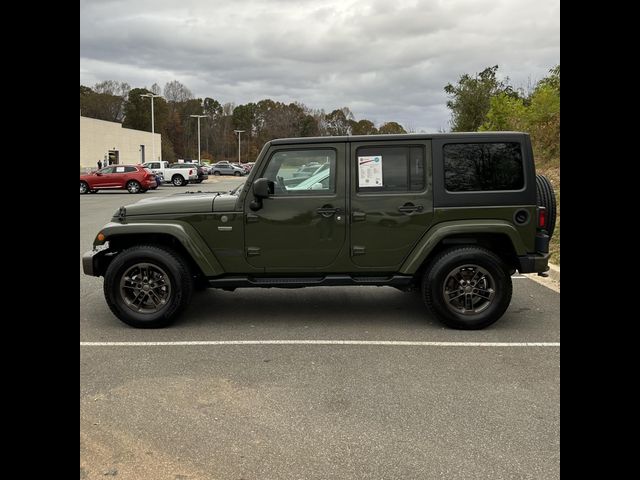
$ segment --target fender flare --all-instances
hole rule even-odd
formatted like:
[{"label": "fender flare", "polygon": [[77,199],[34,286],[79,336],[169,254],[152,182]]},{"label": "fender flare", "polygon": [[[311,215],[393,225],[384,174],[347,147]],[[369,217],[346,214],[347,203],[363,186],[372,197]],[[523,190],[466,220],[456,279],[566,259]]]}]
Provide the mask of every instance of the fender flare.
[{"label": "fender flare", "polygon": [[506,221],[496,220],[476,220],[470,221],[467,220],[463,221],[458,221],[442,222],[431,227],[423,236],[399,269],[401,274],[415,274],[436,246],[445,238],[453,235],[464,234],[504,234],[509,238],[517,255],[526,255],[526,248],[518,232],[514,226]]},{"label": "fender flare", "polygon": [[188,223],[176,220],[171,222],[165,221],[161,223],[147,222],[133,222],[121,223],[111,222],[105,225],[100,231],[104,236],[104,240],[100,241],[96,236],[94,243],[94,248],[107,242],[110,238],[135,234],[162,234],[171,236],[178,240],[201,270],[205,276],[216,276],[224,274],[224,270],[209,247],[195,229],[195,228]]}]

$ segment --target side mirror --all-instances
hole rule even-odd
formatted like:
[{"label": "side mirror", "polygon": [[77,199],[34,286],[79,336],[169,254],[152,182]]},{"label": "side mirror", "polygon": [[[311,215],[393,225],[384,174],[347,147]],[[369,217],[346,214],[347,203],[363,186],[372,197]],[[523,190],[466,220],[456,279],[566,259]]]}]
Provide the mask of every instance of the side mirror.
[{"label": "side mirror", "polygon": [[263,199],[268,197],[274,193],[274,182],[265,178],[259,178],[253,183],[252,187],[252,191],[255,198],[250,204],[251,211],[256,211],[261,209],[263,205],[262,202]]},{"label": "side mirror", "polygon": [[95,175],[100,176],[104,175],[103,174],[99,172],[95,172]]},{"label": "side mirror", "polygon": [[259,199],[267,198],[274,193],[274,182],[265,178],[259,178],[254,182],[252,187],[254,196]]}]

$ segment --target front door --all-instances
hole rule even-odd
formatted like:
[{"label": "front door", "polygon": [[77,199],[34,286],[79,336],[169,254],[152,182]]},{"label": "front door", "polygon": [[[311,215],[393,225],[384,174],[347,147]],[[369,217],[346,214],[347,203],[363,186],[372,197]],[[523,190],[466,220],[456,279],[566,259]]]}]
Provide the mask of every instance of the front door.
[{"label": "front door", "polygon": [[432,223],[433,211],[433,199],[431,183],[431,146],[429,140],[376,143],[372,142],[352,142],[350,149],[351,180],[350,185],[351,194],[350,243],[352,262],[358,267],[379,271],[396,271]]},{"label": "front door", "polygon": [[112,187],[115,183],[114,177],[114,173],[115,167],[107,167],[98,171],[99,175],[96,174],[96,179],[94,180],[93,187],[96,188],[107,188]]},{"label": "front door", "polygon": [[[246,197],[244,206],[245,218],[245,253],[248,263],[257,267],[264,267],[266,272],[293,272],[326,267],[332,264],[346,245],[346,167],[344,143],[329,143],[318,145],[300,145],[272,147],[266,156],[266,163],[255,178],[266,178],[275,182],[274,194],[263,200],[262,208],[253,212],[249,206],[254,197],[250,192]],[[300,174],[311,170],[315,173],[306,176]]]}]

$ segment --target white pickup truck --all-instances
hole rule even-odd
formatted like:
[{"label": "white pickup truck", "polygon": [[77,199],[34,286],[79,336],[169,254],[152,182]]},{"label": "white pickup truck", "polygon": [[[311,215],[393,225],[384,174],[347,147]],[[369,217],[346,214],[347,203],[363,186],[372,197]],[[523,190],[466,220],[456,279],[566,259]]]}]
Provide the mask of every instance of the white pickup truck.
[{"label": "white pickup truck", "polygon": [[150,170],[155,174],[162,174],[166,182],[170,182],[176,186],[184,186],[191,182],[195,182],[198,177],[196,168],[185,166],[183,167],[178,164],[173,164],[173,168],[169,168],[169,161],[156,161],[154,162],[145,162],[142,166]]}]

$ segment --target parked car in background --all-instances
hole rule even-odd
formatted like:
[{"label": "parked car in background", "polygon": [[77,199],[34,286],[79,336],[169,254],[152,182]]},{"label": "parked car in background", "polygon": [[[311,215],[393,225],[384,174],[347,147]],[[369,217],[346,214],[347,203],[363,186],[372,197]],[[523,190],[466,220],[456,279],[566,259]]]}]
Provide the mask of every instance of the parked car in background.
[{"label": "parked car in background", "polygon": [[200,165],[204,173],[208,175],[210,172],[210,165],[205,163],[203,163]]},{"label": "parked car in background", "polygon": [[230,175],[241,176],[246,174],[245,170],[235,164],[231,164],[228,162],[219,162],[214,164],[210,170],[211,174],[216,175]]},{"label": "parked car in background", "polygon": [[[194,183],[202,183],[202,181],[208,179],[208,174],[205,173],[203,167],[197,164],[188,164],[184,163],[186,164],[181,164],[180,165],[184,165],[192,167],[196,169],[197,171],[197,179],[192,181]],[[175,165],[179,165],[179,164],[171,164],[170,167],[174,166]]]},{"label": "parked car in background", "polygon": [[295,172],[291,175],[295,178],[302,178],[302,179],[311,177],[313,175],[325,166],[317,162],[313,162],[302,166]]},{"label": "parked car in background", "polygon": [[157,188],[157,182],[155,174],[149,170],[139,165],[112,165],[90,174],[80,175],[80,194],[94,193],[100,190],[113,189],[125,189],[131,193],[143,193],[149,189]]},{"label": "parked car in background", "polygon": [[247,163],[241,164],[241,166],[248,175],[252,169],[254,164],[253,162],[249,162]]},{"label": "parked car in background", "polygon": [[170,165],[168,161],[157,161],[155,162],[145,162],[142,166],[151,170],[154,174],[161,173],[166,181],[171,183],[176,186],[185,186],[191,181],[195,183],[198,177],[196,168],[192,164],[178,163],[174,163]]}]

